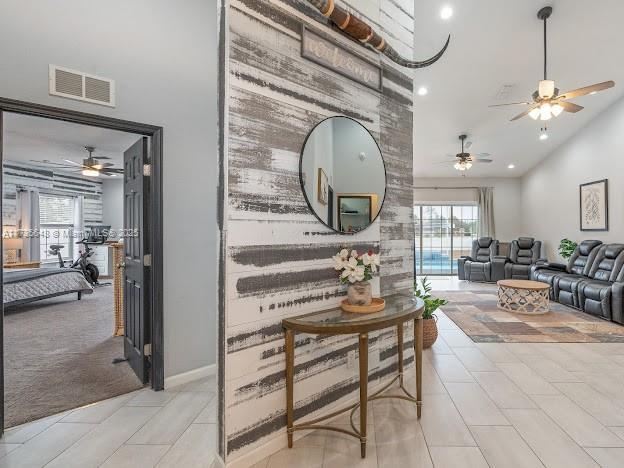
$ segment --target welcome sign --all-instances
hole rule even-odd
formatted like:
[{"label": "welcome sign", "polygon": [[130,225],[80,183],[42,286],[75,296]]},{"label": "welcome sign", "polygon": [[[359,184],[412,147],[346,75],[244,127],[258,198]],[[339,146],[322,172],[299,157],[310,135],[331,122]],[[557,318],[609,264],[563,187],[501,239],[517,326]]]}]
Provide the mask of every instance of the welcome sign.
[{"label": "welcome sign", "polygon": [[323,36],[307,28],[303,24],[302,31],[302,46],[301,55],[306,58],[333,71],[378,91],[382,91],[382,70],[380,65],[367,60],[364,58],[335,43]]}]

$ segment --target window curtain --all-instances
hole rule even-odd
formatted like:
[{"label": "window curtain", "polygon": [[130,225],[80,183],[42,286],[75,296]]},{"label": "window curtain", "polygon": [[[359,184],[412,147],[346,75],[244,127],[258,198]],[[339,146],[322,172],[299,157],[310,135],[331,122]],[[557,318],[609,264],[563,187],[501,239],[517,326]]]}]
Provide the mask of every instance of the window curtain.
[{"label": "window curtain", "polygon": [[495,238],[494,200],[494,191],[493,187],[481,187],[477,189],[477,198],[479,209],[479,231],[478,233],[479,237],[490,237]]},{"label": "window curtain", "polygon": [[74,207],[73,211],[74,215],[73,228],[74,242],[83,238],[84,238],[84,196],[81,195],[74,198]]},{"label": "window curtain", "polygon": [[40,222],[39,191],[31,189],[20,189],[17,194],[18,200],[17,200],[19,219],[19,227],[24,238],[21,260],[27,262],[40,261],[40,240],[39,236]]}]

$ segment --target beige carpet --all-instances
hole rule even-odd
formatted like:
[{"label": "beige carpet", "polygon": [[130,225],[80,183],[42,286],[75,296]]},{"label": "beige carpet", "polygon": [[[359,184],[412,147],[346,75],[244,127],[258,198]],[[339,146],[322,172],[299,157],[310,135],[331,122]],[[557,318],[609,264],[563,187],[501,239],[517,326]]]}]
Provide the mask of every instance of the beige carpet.
[{"label": "beige carpet", "polygon": [[497,308],[497,294],[495,289],[490,291],[433,291],[434,296],[447,299],[449,304],[441,307],[445,314],[456,324],[475,342],[502,342],[521,343],[536,342],[545,343],[618,342],[624,342],[624,327],[615,323],[609,322],[558,303],[551,302],[551,312],[543,315],[526,315],[507,312]]},{"label": "beige carpet", "polygon": [[84,295],[82,301],[77,301],[75,294],[45,300],[5,312],[4,325],[5,393],[5,428],[132,391],[143,387],[127,363],[111,364],[114,358],[123,357],[123,337],[112,337],[113,323],[113,293],[111,285],[96,289],[92,295]]}]

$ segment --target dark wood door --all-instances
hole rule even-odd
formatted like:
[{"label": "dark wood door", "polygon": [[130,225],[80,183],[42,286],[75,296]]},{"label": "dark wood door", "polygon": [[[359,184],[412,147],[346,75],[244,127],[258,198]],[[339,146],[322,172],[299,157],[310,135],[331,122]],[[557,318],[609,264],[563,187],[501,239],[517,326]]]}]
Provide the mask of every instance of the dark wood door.
[{"label": "dark wood door", "polygon": [[148,276],[145,263],[148,252],[147,245],[148,234],[146,230],[149,224],[147,220],[147,199],[149,178],[144,175],[144,166],[148,161],[148,140],[144,136],[128,149],[124,154],[124,228],[126,236],[124,242],[125,265],[124,274],[124,354],[130,365],[139,378],[145,384],[148,380],[149,364],[148,360],[150,340]]}]

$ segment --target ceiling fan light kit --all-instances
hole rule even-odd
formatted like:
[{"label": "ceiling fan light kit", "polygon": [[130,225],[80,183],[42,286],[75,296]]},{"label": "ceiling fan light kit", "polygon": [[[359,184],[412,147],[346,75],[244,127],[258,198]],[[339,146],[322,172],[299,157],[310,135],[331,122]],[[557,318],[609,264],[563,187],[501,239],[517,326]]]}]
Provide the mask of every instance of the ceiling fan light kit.
[{"label": "ceiling fan light kit", "polygon": [[[463,134],[459,136],[462,145],[461,152],[453,156],[455,159],[453,166],[456,170],[463,172],[470,170],[473,166],[474,163],[491,163],[492,161],[487,153],[471,154],[466,152],[466,146],[468,146],[466,142],[467,135]],[[446,164],[450,161],[446,161],[441,164]]]},{"label": "ceiling fan light kit", "polygon": [[520,102],[490,106],[495,107],[513,105],[526,105],[530,106],[527,110],[512,118],[511,121],[515,121],[527,115],[534,120],[549,121],[551,118],[560,116],[564,111],[574,113],[581,111],[584,107],[567,101],[585,95],[592,95],[600,91],[612,88],[616,84],[612,81],[607,81],[584,87],[560,94],[558,88],[556,88],[554,80],[548,79],[547,70],[547,21],[551,16],[553,11],[552,7],[548,6],[539,10],[537,16],[539,20],[543,21],[543,30],[544,78],[539,82],[537,91],[534,92],[532,96],[533,102]]}]

